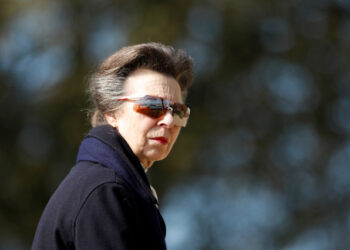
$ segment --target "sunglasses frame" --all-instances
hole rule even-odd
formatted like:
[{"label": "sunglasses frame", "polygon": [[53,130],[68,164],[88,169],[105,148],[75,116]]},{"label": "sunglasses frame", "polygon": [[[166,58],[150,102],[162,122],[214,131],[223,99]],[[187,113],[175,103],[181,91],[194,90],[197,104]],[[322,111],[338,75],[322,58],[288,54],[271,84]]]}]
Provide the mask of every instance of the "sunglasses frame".
[{"label": "sunglasses frame", "polygon": [[[172,113],[174,120],[174,124],[178,126],[185,127],[186,127],[187,123],[190,113],[190,108],[184,104],[171,101],[164,98],[149,95],[139,96],[135,96],[137,95],[133,96],[127,96],[119,98],[118,101],[126,101],[135,102],[134,107],[134,111],[155,119],[156,119],[164,115],[168,110]],[[143,100],[147,100],[147,98],[152,99],[160,100],[162,105],[162,108],[165,112],[160,114],[159,116],[154,116],[138,111],[136,106],[135,105],[140,104],[139,101]],[[174,113],[178,110],[174,109],[174,105],[179,105],[186,108],[185,114],[181,117],[178,113]],[[148,105],[143,104],[146,106]]]}]

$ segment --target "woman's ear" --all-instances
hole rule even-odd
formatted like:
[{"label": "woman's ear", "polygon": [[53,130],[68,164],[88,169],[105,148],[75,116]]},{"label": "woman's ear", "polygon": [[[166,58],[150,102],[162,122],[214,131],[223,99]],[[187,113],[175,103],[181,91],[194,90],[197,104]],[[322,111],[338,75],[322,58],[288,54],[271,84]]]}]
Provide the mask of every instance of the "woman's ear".
[{"label": "woman's ear", "polygon": [[112,127],[117,127],[117,123],[116,112],[109,112],[104,114],[105,119],[109,125],[114,126]]}]

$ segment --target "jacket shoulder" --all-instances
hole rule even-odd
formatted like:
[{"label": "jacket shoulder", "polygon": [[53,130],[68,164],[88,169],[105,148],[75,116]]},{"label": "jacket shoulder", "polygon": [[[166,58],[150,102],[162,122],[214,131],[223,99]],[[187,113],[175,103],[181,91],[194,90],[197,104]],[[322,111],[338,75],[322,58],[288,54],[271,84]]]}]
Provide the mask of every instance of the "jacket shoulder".
[{"label": "jacket shoulder", "polygon": [[114,170],[105,167],[97,163],[85,161],[81,161],[74,166],[58,187],[50,199],[44,210],[39,222],[33,243],[33,249],[47,249],[44,247],[50,245],[54,242],[61,242],[65,247],[74,243],[74,225],[77,217],[89,196],[101,187],[106,186],[114,186],[119,189],[127,190],[127,185],[123,178],[117,174]]}]

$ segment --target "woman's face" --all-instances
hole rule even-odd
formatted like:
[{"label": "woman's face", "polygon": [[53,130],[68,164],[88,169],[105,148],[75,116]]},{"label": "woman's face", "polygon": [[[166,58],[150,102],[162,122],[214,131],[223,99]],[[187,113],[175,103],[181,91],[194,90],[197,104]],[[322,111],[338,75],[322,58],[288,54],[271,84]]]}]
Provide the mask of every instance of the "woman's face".
[{"label": "woman's face", "polygon": [[[162,160],[168,155],[180,131],[180,127],[175,125],[173,116],[170,111],[158,118],[152,118],[140,113],[135,112],[133,109],[134,102],[125,101],[115,115],[115,124],[119,132],[124,138],[140,161],[146,167],[150,167],[154,161]],[[152,70],[144,69],[138,69],[128,76],[125,83],[125,96],[142,96],[149,95],[166,99],[176,102],[182,103],[181,90],[179,84],[174,78]]]}]

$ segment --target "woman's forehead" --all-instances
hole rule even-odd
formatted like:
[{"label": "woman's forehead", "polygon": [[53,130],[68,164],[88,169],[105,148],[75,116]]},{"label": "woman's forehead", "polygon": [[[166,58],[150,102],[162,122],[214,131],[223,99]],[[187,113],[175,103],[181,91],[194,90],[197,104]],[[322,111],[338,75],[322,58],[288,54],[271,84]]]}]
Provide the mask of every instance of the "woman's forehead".
[{"label": "woman's forehead", "polygon": [[127,77],[125,84],[125,95],[149,95],[156,96],[172,100],[179,102],[182,101],[180,85],[178,83],[173,77],[151,70],[145,69],[140,69],[135,71]]}]

